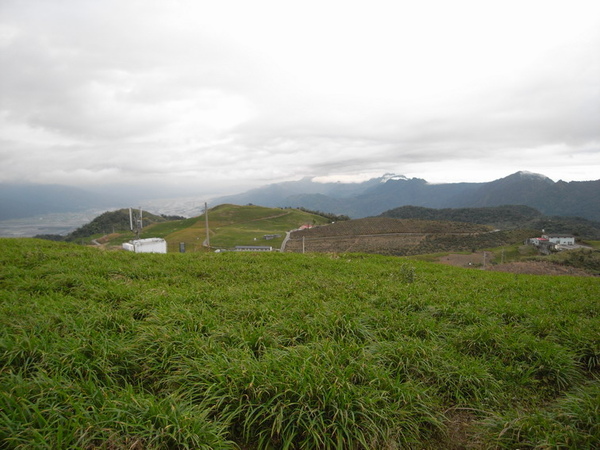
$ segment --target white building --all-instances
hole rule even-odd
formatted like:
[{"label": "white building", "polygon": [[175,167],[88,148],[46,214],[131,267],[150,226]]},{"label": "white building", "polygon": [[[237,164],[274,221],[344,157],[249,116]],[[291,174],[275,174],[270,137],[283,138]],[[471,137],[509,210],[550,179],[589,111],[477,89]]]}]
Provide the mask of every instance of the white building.
[{"label": "white building", "polygon": [[547,235],[543,235],[542,237],[549,240],[548,241],[552,244],[561,245],[575,245],[575,237],[571,235],[561,234],[551,234]]},{"label": "white building", "polygon": [[125,250],[130,251],[137,253],[167,253],[167,244],[165,240],[160,238],[149,238],[145,239],[133,240],[128,243],[123,243],[121,247]]}]

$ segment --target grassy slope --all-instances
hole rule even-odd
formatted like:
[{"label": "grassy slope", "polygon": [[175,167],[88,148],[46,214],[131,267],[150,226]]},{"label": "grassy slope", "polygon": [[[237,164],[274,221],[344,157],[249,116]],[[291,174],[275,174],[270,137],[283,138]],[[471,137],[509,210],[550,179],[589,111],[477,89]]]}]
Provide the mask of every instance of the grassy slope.
[{"label": "grassy slope", "polygon": [[540,277],[473,271],[377,255],[217,254],[175,254],[163,255],[105,252],[80,246],[25,239],[2,239],[0,245],[0,440],[4,446],[139,448],[207,448],[266,447],[344,448],[449,447],[451,443],[512,448],[564,446],[574,448],[591,448],[600,446],[600,390],[598,376],[600,369],[600,279]]},{"label": "grassy slope", "polygon": [[522,242],[531,235],[531,231],[523,230],[516,230],[492,232],[491,226],[456,222],[409,219],[397,219],[382,217],[375,217],[335,223],[326,227],[319,227],[292,233],[290,241],[286,247],[286,251],[300,251],[302,239],[306,238],[310,251],[335,252],[345,252],[352,240],[356,242],[351,248],[364,252],[399,256],[422,255],[445,252],[463,252],[511,245]]},{"label": "grassy slope", "polygon": [[[210,243],[212,248],[231,248],[237,245],[267,245],[279,248],[285,236],[285,232],[296,228],[305,223],[312,223],[322,224],[327,222],[326,218],[294,209],[269,208],[250,205],[246,206],[230,205],[219,205],[209,211]],[[181,242],[201,244],[206,238],[205,218],[201,215],[191,227],[170,234],[166,236],[167,241],[176,243]],[[263,238],[267,234],[280,234],[282,237],[267,241]]]},{"label": "grassy slope", "polygon": [[[323,224],[328,222],[326,218],[294,209],[269,208],[251,205],[244,206],[232,205],[227,204],[218,206],[209,210],[210,243],[212,248],[231,248],[237,245],[268,245],[279,249],[287,231],[294,229],[305,223],[314,224]],[[202,245],[206,238],[205,215],[187,219],[154,224],[144,228],[140,238],[158,237],[164,238],[167,242],[169,252],[178,252],[180,242],[185,243],[186,252],[204,251],[208,250]],[[125,233],[112,239],[110,245],[119,245],[123,242],[132,239],[133,235],[129,233]],[[267,234],[280,234],[282,237],[267,241],[263,238]]]}]

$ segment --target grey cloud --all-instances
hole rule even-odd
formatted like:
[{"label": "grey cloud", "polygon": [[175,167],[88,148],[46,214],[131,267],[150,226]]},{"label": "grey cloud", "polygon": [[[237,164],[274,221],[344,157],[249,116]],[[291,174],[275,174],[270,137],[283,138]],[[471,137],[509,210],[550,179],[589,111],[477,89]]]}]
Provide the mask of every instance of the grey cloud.
[{"label": "grey cloud", "polygon": [[[228,78],[229,67],[219,65],[229,58],[227,44],[216,42],[214,38],[201,36],[196,29],[191,37],[177,26],[152,28],[154,20],[136,22],[136,28],[131,29],[131,23],[108,9],[99,9],[86,3],[85,7],[71,9],[62,4],[63,8],[40,7],[43,12],[32,11],[32,17],[22,17],[16,37],[3,49],[0,62],[4,68],[2,79],[2,108],[10,111],[10,115],[32,125],[79,137],[105,139],[120,139],[143,134],[157,129],[178,118],[168,116],[166,109],[175,102],[195,99],[202,102],[202,91],[218,85]],[[133,19],[135,12],[126,8]],[[174,111],[175,115],[186,111]]]},{"label": "grey cloud", "polygon": [[[233,2],[231,12],[209,2],[179,2],[172,5],[136,1],[24,2],[5,0],[1,6],[2,25],[11,29],[0,37],[0,118],[2,146],[0,180],[16,176],[28,176],[35,171],[62,174],[56,180],[82,179],[82,172],[113,183],[115,178],[177,180],[192,184],[197,179],[252,183],[263,179],[380,171],[449,165],[477,157],[483,164],[506,167],[506,174],[521,169],[516,154],[529,164],[550,153],[556,157],[578,155],[589,167],[600,152],[600,93],[599,32],[582,34],[575,49],[568,42],[546,54],[537,54],[535,22],[528,35],[522,34],[531,63],[509,55],[519,51],[510,34],[505,40],[487,33],[485,23],[473,25],[478,17],[461,17],[462,2],[448,22],[456,21],[456,27],[448,28],[445,20],[434,20],[441,34],[427,24],[418,26],[404,14],[399,30],[391,17],[339,3],[346,16],[340,23],[337,7],[323,6],[318,17],[311,20],[313,3],[300,12],[305,33],[291,18],[282,4],[274,7],[275,17],[267,17],[264,6]],[[527,7],[516,31],[523,31],[532,11]],[[472,33],[461,32],[459,26],[482,35],[483,47]],[[427,11],[419,9],[414,16],[424,20]],[[576,7],[568,13],[578,19]]]}]

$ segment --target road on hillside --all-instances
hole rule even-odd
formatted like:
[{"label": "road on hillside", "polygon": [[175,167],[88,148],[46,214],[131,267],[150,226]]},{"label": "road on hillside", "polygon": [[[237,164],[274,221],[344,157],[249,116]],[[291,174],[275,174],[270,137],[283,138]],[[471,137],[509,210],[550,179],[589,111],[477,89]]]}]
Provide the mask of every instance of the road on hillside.
[{"label": "road on hillside", "polygon": [[285,252],[285,248],[287,243],[290,238],[291,233],[292,232],[288,231],[286,232],[286,236],[283,241],[281,245],[280,250],[281,253]]}]

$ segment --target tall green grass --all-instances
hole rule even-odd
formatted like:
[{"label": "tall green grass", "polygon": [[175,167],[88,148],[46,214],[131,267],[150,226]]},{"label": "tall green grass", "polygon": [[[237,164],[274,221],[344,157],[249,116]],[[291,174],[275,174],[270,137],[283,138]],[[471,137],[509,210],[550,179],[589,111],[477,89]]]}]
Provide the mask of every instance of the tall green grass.
[{"label": "tall green grass", "polygon": [[[24,239],[0,239],[0,441],[5,448],[438,448],[457,446],[517,448],[536,447],[594,448],[600,445],[598,430],[598,375],[600,368],[600,280],[595,278],[541,277],[465,270],[416,261],[371,255],[261,254],[140,254],[102,251],[79,246]],[[462,442],[452,442],[455,411],[469,412]]]}]

